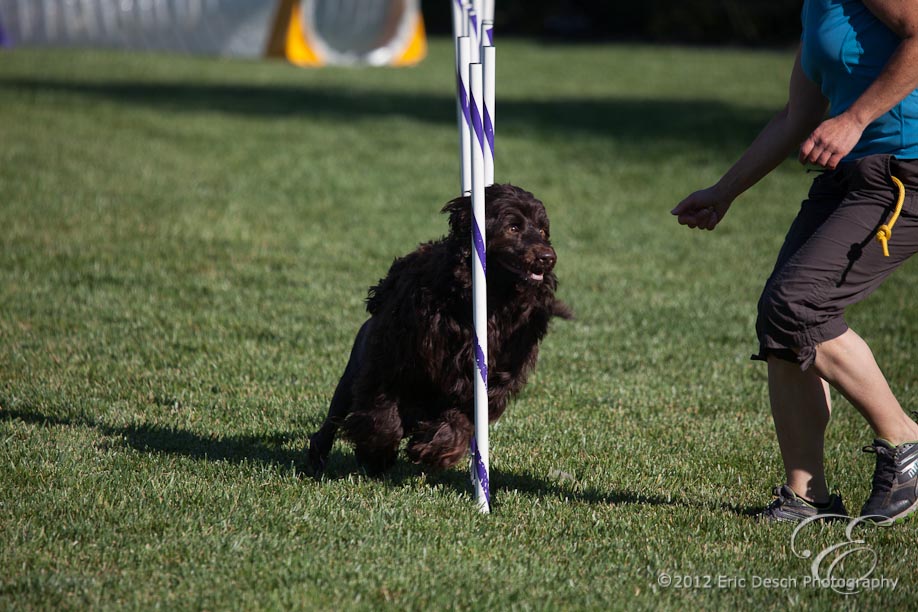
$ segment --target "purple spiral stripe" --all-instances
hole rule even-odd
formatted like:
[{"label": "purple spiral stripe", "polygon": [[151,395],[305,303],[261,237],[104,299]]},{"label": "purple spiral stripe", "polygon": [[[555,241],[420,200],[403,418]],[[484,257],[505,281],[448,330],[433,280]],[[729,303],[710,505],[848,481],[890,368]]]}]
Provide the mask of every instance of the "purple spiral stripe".
[{"label": "purple spiral stripe", "polygon": [[493,124],[488,110],[485,106],[484,111],[484,131],[492,159],[494,155],[494,133]]},{"label": "purple spiral stripe", "polygon": [[[478,144],[484,154],[484,130],[476,101],[473,96],[469,105],[471,124],[477,138]],[[481,234],[477,220],[473,220],[473,238],[474,244],[478,258],[481,263],[483,271],[486,273],[486,254],[484,238]]]},{"label": "purple spiral stripe", "polygon": [[473,222],[473,239],[474,245],[478,259],[481,263],[482,269],[485,274],[487,273],[486,268],[486,251],[483,237],[480,232],[477,222]]},{"label": "purple spiral stripe", "polygon": [[488,506],[490,509],[490,491],[488,471],[484,464],[479,451],[475,437],[473,435],[471,442],[471,450],[473,457],[474,467],[478,482],[480,483]]},{"label": "purple spiral stripe", "polygon": [[457,68],[457,88],[460,105],[466,125],[468,125],[470,121],[470,111],[469,102],[464,84],[459,70]]},{"label": "purple spiral stripe", "polygon": [[488,38],[488,42],[490,46],[493,46],[493,28],[487,28],[486,33]]},{"label": "purple spiral stripe", "polygon": [[488,367],[486,359],[476,333],[475,338],[475,355],[477,368],[484,383],[484,386],[487,391],[488,383]]},{"label": "purple spiral stripe", "polygon": [[471,126],[477,138],[480,147],[483,154],[485,151],[484,128],[483,128],[481,116],[479,112],[479,106],[472,94],[469,105]]}]

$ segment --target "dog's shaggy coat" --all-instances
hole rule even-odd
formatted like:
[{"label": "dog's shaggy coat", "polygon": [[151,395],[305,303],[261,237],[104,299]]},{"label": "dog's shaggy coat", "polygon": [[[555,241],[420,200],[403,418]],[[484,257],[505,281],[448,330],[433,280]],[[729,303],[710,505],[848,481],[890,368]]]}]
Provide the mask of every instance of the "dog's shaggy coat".
[{"label": "dog's shaggy coat", "polygon": [[[367,309],[371,316],[358,333],[345,370],[332,399],[328,415],[320,430],[310,437],[308,461],[315,474],[322,471],[339,426],[354,445],[358,462],[371,474],[378,474],[394,464],[401,439],[408,437],[407,455],[414,462],[441,468],[452,466],[466,456],[473,431],[474,359],[474,332],[472,320],[471,245],[471,204],[468,196],[449,201],[442,210],[449,214],[450,234],[439,240],[420,245],[416,251],[394,261],[386,277],[368,291]],[[553,271],[557,256],[549,241],[549,221],[542,203],[528,192],[512,185],[493,185],[486,189],[489,420],[496,420],[504,411],[509,397],[520,390],[536,364],[539,345],[553,316],[571,318],[570,309],[554,297],[558,282]]]}]

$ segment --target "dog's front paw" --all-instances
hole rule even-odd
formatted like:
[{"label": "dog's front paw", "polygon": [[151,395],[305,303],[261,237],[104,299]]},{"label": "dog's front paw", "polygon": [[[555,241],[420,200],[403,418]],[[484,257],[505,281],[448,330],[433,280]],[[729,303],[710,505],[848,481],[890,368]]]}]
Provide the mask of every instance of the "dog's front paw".
[{"label": "dog's front paw", "polygon": [[315,478],[320,478],[326,468],[328,451],[327,449],[320,449],[315,436],[311,436],[306,452],[307,461],[306,466],[309,475]]}]

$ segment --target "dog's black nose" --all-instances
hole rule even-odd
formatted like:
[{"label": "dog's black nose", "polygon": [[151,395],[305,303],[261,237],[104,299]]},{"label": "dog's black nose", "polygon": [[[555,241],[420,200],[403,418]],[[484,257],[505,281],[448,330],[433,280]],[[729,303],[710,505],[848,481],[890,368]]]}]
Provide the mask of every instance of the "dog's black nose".
[{"label": "dog's black nose", "polygon": [[551,270],[554,266],[556,262],[556,254],[551,250],[547,249],[538,253],[537,254],[537,260],[542,266],[546,270]]}]

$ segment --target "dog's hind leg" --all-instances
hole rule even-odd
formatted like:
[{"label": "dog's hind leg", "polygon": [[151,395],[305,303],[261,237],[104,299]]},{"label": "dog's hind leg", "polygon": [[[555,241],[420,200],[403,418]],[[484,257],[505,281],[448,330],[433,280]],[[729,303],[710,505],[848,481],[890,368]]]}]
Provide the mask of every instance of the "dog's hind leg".
[{"label": "dog's hind leg", "polygon": [[378,396],[369,410],[356,410],[348,415],[344,423],[346,437],[354,443],[356,460],[369,474],[375,476],[381,474],[395,463],[399,445],[404,433],[397,402],[382,396]]},{"label": "dog's hind leg", "polygon": [[357,335],[345,370],[336,388],[330,404],[329,413],[320,429],[310,436],[307,456],[309,468],[315,476],[320,475],[325,467],[327,458],[338,430],[353,407],[353,387],[358,374],[362,370],[366,352],[367,337],[371,328],[372,318],[363,324]]},{"label": "dog's hind leg", "polygon": [[407,450],[409,458],[416,463],[422,463],[431,467],[440,468],[447,468],[456,464],[467,455],[471,438],[474,431],[474,425],[466,415],[455,409],[451,409],[444,412],[438,419],[421,423],[410,439]]}]

